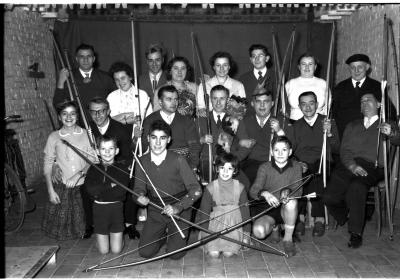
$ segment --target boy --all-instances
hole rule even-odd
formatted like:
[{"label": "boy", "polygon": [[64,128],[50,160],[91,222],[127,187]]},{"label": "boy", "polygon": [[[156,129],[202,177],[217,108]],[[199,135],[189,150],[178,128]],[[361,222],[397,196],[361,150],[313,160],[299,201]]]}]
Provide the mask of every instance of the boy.
[{"label": "boy", "polygon": [[[250,197],[254,199],[265,198],[268,204],[275,207],[265,215],[257,219],[253,225],[253,233],[256,238],[263,239],[272,232],[272,241],[279,242],[279,236],[278,225],[284,223],[285,234],[283,240],[283,245],[285,253],[289,256],[294,256],[296,252],[292,237],[298,212],[297,207],[297,200],[293,199],[280,203],[279,199],[287,197],[291,189],[296,188],[301,182],[293,185],[292,183],[302,178],[302,168],[301,164],[293,160],[288,160],[292,153],[291,144],[287,137],[283,136],[277,136],[272,143],[272,149],[273,160],[260,165],[255,181],[250,190]],[[282,190],[279,196],[275,193],[280,187],[292,184],[286,188]],[[295,195],[303,193],[300,189],[291,195]]]},{"label": "boy", "polygon": [[[294,155],[300,163],[305,165],[309,173],[318,173],[323,143],[324,131],[327,130],[327,158],[331,160],[331,151],[339,152],[339,135],[334,120],[327,119],[326,116],[317,113],[318,106],[317,97],[315,93],[311,91],[307,91],[299,94],[299,107],[303,115],[303,117],[295,122],[288,130],[287,136],[291,141],[293,145],[293,151]],[[319,197],[311,200],[311,216],[315,218],[312,236],[320,236],[324,235],[325,229],[324,206],[323,201],[319,198],[323,191],[323,181],[322,176],[316,176],[309,183],[304,186],[304,195],[314,192],[316,192]],[[307,205],[306,200],[299,200],[299,221],[296,227],[296,232],[305,235],[305,217]]]},{"label": "boy", "polygon": [[[88,192],[94,199],[93,210],[94,231],[96,235],[98,248],[101,254],[108,254],[110,247],[112,253],[117,254],[121,252],[123,247],[124,215],[123,217],[123,204],[126,192],[123,188],[118,186],[93,167],[90,167],[86,176],[85,184]],[[124,161],[116,162],[115,157],[119,152],[117,145],[117,140],[113,137],[103,135],[98,138],[97,142],[102,163],[98,164],[98,167],[104,170],[108,174],[126,186],[129,184],[129,177],[128,166]]]},{"label": "boy", "polygon": [[[159,205],[163,205],[146,176],[145,171],[166,205],[162,212],[149,204],[148,211],[148,217],[143,229],[139,243],[139,255],[145,258],[150,258],[157,254],[163,244],[166,242],[167,253],[186,246],[187,238],[184,239],[178,234],[173,235],[166,238],[167,230],[169,235],[177,230],[170,216],[171,214],[179,215],[186,220],[190,220],[191,216],[191,207],[196,200],[200,198],[202,193],[201,188],[192,170],[184,157],[176,153],[166,149],[168,144],[171,140],[171,129],[169,125],[162,120],[155,120],[149,127],[147,138],[149,143],[150,152],[143,155],[140,160],[145,172],[137,165],[135,175],[134,191],[139,194],[137,201],[144,206],[148,205],[150,200]],[[186,252],[182,252],[171,256],[172,259],[178,259],[183,257]],[[186,227],[186,223],[176,220],[177,224],[181,229]],[[185,237],[189,230],[184,230]]]}]

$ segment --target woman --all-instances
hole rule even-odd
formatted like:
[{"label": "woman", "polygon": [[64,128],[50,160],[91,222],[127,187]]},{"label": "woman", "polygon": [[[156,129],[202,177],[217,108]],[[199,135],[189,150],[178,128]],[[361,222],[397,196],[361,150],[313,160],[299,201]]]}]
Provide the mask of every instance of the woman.
[{"label": "woman", "polygon": [[[44,151],[44,173],[49,196],[49,200],[46,204],[42,225],[42,229],[47,236],[60,240],[76,239],[81,237],[85,231],[84,215],[81,196],[80,189],[84,182],[85,175],[90,165],[61,140],[67,141],[87,155],[89,155],[91,160],[95,160],[94,156],[95,154],[90,144],[86,130],[77,125],[78,115],[77,105],[72,100],[61,104],[57,110],[59,119],[62,123],[62,127],[57,131],[52,132],[49,136]],[[51,178],[52,168],[55,161],[62,170],[62,183],[53,183]]]},{"label": "woman", "polygon": [[132,124],[136,122],[140,123],[141,117],[145,117],[153,112],[152,107],[149,97],[145,91],[141,90],[138,91],[136,87],[132,83],[133,70],[129,65],[123,62],[115,62],[111,67],[109,71],[113,77],[118,89],[110,93],[107,98],[110,105],[110,117],[123,124]]},{"label": "woman", "polygon": [[[326,95],[327,85],[325,80],[318,78],[314,76],[315,71],[317,68],[317,62],[316,57],[309,53],[305,53],[299,57],[298,62],[298,68],[300,72],[300,76],[296,78],[290,80],[286,83],[285,87],[289,105],[290,105],[290,119],[294,121],[299,119],[303,117],[303,113],[301,111],[299,107],[299,102],[298,98],[300,94],[307,91],[311,91],[315,93],[317,97],[318,106],[317,113],[327,115]],[[329,100],[331,100],[330,92],[329,94]]]},{"label": "woman", "polygon": [[[217,85],[221,85],[229,90],[230,96],[235,95],[242,98],[246,98],[245,90],[243,84],[237,80],[233,79],[229,77],[229,73],[232,68],[233,64],[233,60],[231,55],[227,52],[220,52],[222,51],[216,53],[210,58],[209,62],[215,73],[215,75],[211,78],[206,81],[206,91],[209,97],[210,96],[210,92],[213,87]],[[202,84],[200,84],[197,98],[198,102],[198,106],[201,110],[206,108]],[[211,100],[209,104],[211,111]]]},{"label": "woman", "polygon": [[[173,85],[177,89],[178,93],[178,106],[177,110],[180,114],[190,116],[190,117],[194,116],[196,108],[196,98],[197,84],[188,81],[192,75],[192,69],[188,60],[184,57],[178,56],[173,58],[168,62],[167,67],[167,83],[161,86],[169,85]],[[155,94],[153,103],[153,107],[155,111],[161,109],[158,97],[158,88]]]}]

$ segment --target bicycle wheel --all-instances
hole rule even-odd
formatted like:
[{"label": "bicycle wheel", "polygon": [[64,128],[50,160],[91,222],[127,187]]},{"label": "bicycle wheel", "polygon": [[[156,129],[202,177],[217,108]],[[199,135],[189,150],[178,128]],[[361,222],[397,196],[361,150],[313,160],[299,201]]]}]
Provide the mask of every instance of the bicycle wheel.
[{"label": "bicycle wheel", "polygon": [[6,163],[4,166],[4,205],[5,227],[5,233],[8,234],[14,233],[20,229],[24,221],[25,209],[26,198],[24,190],[19,178],[15,171]]}]

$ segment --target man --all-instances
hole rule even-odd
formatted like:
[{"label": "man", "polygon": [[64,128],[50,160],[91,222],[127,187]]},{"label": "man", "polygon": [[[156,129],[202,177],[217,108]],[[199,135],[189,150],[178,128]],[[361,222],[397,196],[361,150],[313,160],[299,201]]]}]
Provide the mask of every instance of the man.
[{"label": "man", "polygon": [[[171,85],[161,87],[158,91],[158,96],[161,109],[153,113],[144,119],[143,126],[143,134],[148,135],[151,124],[156,120],[163,120],[171,127],[171,142],[168,149],[180,154],[187,158],[188,162],[192,169],[196,171],[199,163],[199,158],[200,146],[196,129],[193,121],[189,117],[181,115],[177,110],[178,102],[178,93],[176,88]],[[143,151],[146,151],[149,146],[148,138],[142,137],[142,143]]]},{"label": "man", "polygon": [[[361,111],[364,119],[354,120],[347,125],[343,135],[340,151],[341,164],[335,167],[323,197],[324,201],[327,206],[330,213],[336,220],[339,225],[344,225],[348,218],[348,229],[350,233],[349,247],[356,248],[362,246],[362,234],[365,221],[365,208],[367,192],[371,186],[376,186],[379,181],[383,179],[383,150],[379,150],[379,159],[377,155],[378,130],[379,120],[378,111],[380,107],[381,93],[379,92],[365,93],[361,95]],[[378,158],[378,167],[375,167],[375,162]]]},{"label": "man", "polygon": [[[210,126],[211,134],[208,134],[206,117],[199,118],[200,126],[200,143],[203,144],[200,159],[201,157],[201,170],[202,178],[206,181],[210,181],[208,177],[209,163],[209,145],[212,145],[212,154],[214,158],[217,153],[216,148],[217,144],[221,145],[224,150],[235,155],[240,161],[244,159],[248,152],[248,148],[243,146],[239,146],[238,142],[243,139],[247,139],[245,128],[241,121],[235,134],[229,124],[229,117],[226,113],[226,109],[229,96],[229,90],[221,85],[215,85],[210,92],[212,109],[209,113],[211,128]],[[243,178],[240,171],[237,179],[243,183],[247,190],[249,187],[249,183],[247,178]],[[213,178],[215,174],[215,170],[213,170]]]},{"label": "man", "polygon": [[[309,174],[318,173],[323,144],[324,131],[326,130],[327,144],[327,154],[328,166],[331,159],[331,150],[339,151],[339,138],[335,122],[327,119],[325,115],[318,114],[317,111],[319,105],[317,101],[317,95],[311,91],[307,91],[300,94],[298,100],[300,109],[303,115],[303,117],[295,122],[288,130],[287,134],[293,145],[293,154],[297,159],[307,170]],[[318,176],[311,179],[307,184],[303,186],[303,196],[315,192],[319,196],[311,200],[311,216],[315,218],[314,227],[312,233],[313,236],[320,236],[324,235],[325,231],[324,206],[320,196],[323,192],[323,181],[322,176]],[[305,221],[307,201],[302,199],[299,202],[299,221],[296,227],[296,232],[305,235]]]},{"label": "man", "polygon": [[[89,112],[94,124],[90,126],[93,128],[93,133],[97,140],[99,136],[103,135],[116,138],[119,149],[119,153],[116,158],[117,161],[125,161],[126,165],[130,165],[132,161],[132,140],[131,136],[132,132],[132,125],[124,125],[115,120],[110,117],[110,109],[108,101],[104,98],[94,98],[89,103]],[[126,198],[124,205],[125,221],[126,228],[125,232],[127,232],[130,239],[139,238],[140,236],[139,232],[136,230],[135,226],[137,222],[137,215],[138,207],[128,192]],[[81,193],[86,217],[86,232],[84,236],[86,238],[90,237],[92,230],[92,204],[93,202],[91,198],[88,194],[85,187],[81,188]],[[140,136],[141,131],[136,127],[134,135],[136,139]],[[126,172],[130,172],[127,169]]]},{"label": "man", "polygon": [[[182,238],[180,234],[171,234],[177,231],[170,215],[179,215],[183,218],[189,220],[191,217],[193,203],[200,198],[202,193],[201,188],[197,180],[184,157],[168,150],[167,146],[171,141],[171,128],[163,120],[159,119],[151,123],[149,127],[147,137],[149,144],[150,152],[143,155],[140,160],[144,170],[137,166],[135,172],[135,179],[134,190],[139,196],[137,201],[144,206],[148,205],[148,217],[142,232],[138,247],[140,256],[146,258],[150,258],[157,254],[163,244],[166,243],[166,251],[170,252],[183,247],[187,244],[188,230],[187,225],[176,219],[176,223],[183,232],[186,238]],[[162,206],[161,200],[166,204],[162,212],[151,205],[147,204],[151,201]],[[181,259],[186,253],[186,251],[171,256],[171,259]],[[157,190],[153,188],[152,183]],[[168,239],[166,236],[168,232]]]},{"label": "man", "polygon": [[367,76],[370,71],[371,65],[369,57],[364,54],[354,54],[346,60],[351,77],[339,83],[333,90],[332,116],[335,120],[338,128],[340,139],[342,138],[344,130],[347,124],[352,121],[362,117],[359,108],[361,95],[365,93],[380,92],[381,84],[377,81]]},{"label": "man", "polygon": [[166,75],[162,68],[164,61],[164,52],[162,46],[157,44],[153,44],[148,47],[145,53],[146,60],[148,68],[148,73],[143,74],[139,77],[138,84],[139,88],[145,91],[151,99],[151,103],[153,103],[154,94],[156,89],[161,85],[163,85],[167,82]]},{"label": "man", "polygon": [[[253,65],[253,69],[243,74],[239,79],[243,84],[245,88],[246,96],[249,106],[251,102],[253,97],[253,93],[257,86],[258,85],[264,83],[264,87],[269,91],[274,92],[275,90],[274,72],[267,68],[272,65],[270,55],[268,51],[267,47],[261,44],[252,44],[248,50],[251,64]],[[248,106],[249,112],[253,112],[253,107]]]},{"label": "man", "polygon": [[[92,45],[81,44],[76,48],[75,57],[78,67],[78,69],[71,70],[82,102],[83,109],[87,109],[90,100],[96,97],[106,98],[108,94],[116,89],[114,82],[110,76],[105,72],[94,68],[94,63],[96,59],[94,49]],[[66,82],[70,74],[66,68],[60,69],[60,71],[56,89],[53,99],[53,104],[55,108],[61,103],[67,100],[70,100],[70,96]]]},{"label": "man", "polygon": [[280,126],[280,121],[282,124],[282,118],[277,119],[271,116],[271,110],[274,105],[274,101],[272,99],[272,92],[264,88],[258,88],[253,94],[251,101],[251,105],[254,111],[246,114],[243,123],[247,134],[252,143],[248,143],[250,149],[247,157],[242,164],[242,169],[249,179],[251,184],[253,184],[257,174],[258,168],[263,162],[269,161],[270,155],[271,134],[273,130],[277,135],[281,136],[286,135]]}]

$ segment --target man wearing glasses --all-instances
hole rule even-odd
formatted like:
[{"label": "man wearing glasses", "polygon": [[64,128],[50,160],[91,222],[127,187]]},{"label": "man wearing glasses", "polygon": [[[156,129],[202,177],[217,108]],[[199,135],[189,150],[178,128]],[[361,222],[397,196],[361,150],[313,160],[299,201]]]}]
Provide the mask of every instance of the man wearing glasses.
[{"label": "man wearing glasses", "polygon": [[262,84],[265,83],[263,87],[270,91],[275,92],[275,89],[273,71],[267,68],[272,66],[271,58],[266,46],[259,44],[254,44],[249,47],[248,53],[249,52],[250,61],[254,68],[243,74],[239,79],[243,84],[245,88],[246,96],[248,103],[248,110],[252,110],[254,113],[254,110],[250,104],[252,100],[253,94],[258,84]]},{"label": "man wearing glasses", "polygon": [[[93,46],[85,44],[81,44],[76,48],[75,57],[78,67],[77,69],[73,69],[72,72],[81,100],[83,108],[87,108],[89,101],[95,97],[101,97],[106,98],[108,94],[116,89],[113,79],[104,71],[94,68],[94,64],[96,60],[95,53]],[[70,96],[66,82],[70,74],[68,69],[64,68],[60,70],[56,88],[53,100],[53,104],[55,108],[59,104],[65,102],[66,100],[70,100]]]}]

